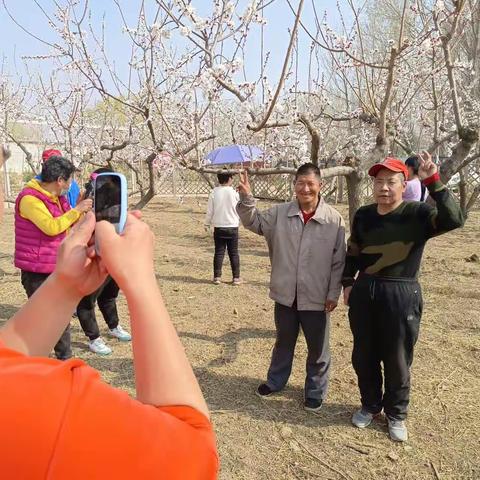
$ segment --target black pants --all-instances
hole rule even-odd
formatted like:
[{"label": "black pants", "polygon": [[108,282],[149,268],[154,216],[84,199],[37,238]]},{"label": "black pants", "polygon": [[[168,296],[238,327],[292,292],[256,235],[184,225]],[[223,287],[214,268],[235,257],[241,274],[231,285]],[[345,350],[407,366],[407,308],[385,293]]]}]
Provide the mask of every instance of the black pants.
[{"label": "black pants", "polygon": [[77,308],[77,314],[82,328],[87,337],[92,341],[99,337],[100,333],[95,314],[95,303],[97,302],[105,321],[110,329],[116,328],[119,323],[119,319],[116,305],[116,301],[119,292],[119,288],[115,281],[109,276],[105,283],[96,291],[89,295],[82,298]]},{"label": "black pants", "polygon": [[284,388],[290,376],[298,334],[301,326],[305,336],[308,352],[306,363],[305,398],[324,399],[327,392],[331,359],[329,347],[329,318],[324,311],[298,311],[295,305],[290,307],[275,303],[274,315],[276,330],[276,340],[267,377],[267,384],[273,391],[278,391]]},{"label": "black pants", "polygon": [[[29,299],[33,294],[42,284],[46,280],[50,274],[44,273],[38,273],[23,271],[22,269],[21,274],[21,282]],[[60,360],[65,360],[71,358],[72,354],[70,336],[70,325],[68,325],[54,348],[56,358]],[[52,308],[56,308],[53,305]],[[40,324],[38,328],[41,328]]]},{"label": "black pants", "polygon": [[216,227],[214,230],[215,254],[214,255],[214,278],[220,278],[222,274],[222,266],[225,252],[225,248],[227,248],[232,270],[233,278],[240,278],[240,263],[238,251],[238,227],[224,228]]},{"label": "black pants", "polygon": [[[352,363],[358,378],[362,406],[372,413],[379,413],[383,408],[388,417],[405,420],[407,414],[410,390],[410,369],[413,359],[414,346],[418,337],[423,304],[420,286],[417,281],[387,279],[361,274],[354,285],[349,298],[349,319],[354,341]],[[383,380],[382,375],[381,362],[383,366]]]}]

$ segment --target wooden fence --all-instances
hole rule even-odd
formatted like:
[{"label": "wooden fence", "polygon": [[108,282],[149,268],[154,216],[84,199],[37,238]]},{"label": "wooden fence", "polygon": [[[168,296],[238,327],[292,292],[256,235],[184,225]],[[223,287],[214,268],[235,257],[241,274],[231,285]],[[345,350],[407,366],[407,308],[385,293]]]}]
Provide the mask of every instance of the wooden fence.
[{"label": "wooden fence", "polygon": [[[209,194],[212,188],[208,181],[213,185],[217,184],[215,175],[209,174],[202,176],[193,171],[181,169],[174,169],[163,173],[157,180],[156,188],[158,196],[205,196]],[[292,176],[288,175],[273,175],[269,176],[254,176],[250,178],[253,193],[255,197],[267,200],[278,201],[289,201],[293,195],[293,189]],[[339,177],[325,180],[321,192],[323,196],[336,203],[346,201],[347,197],[346,187],[346,183],[343,178]],[[372,192],[369,183],[365,187],[365,194],[370,196]],[[237,179],[234,179],[234,187],[237,183]]]},{"label": "wooden fence", "polygon": [[[212,188],[208,181],[213,185],[217,184],[215,175],[209,174],[202,176],[193,171],[182,169],[173,169],[167,172],[162,173],[157,182],[157,193],[161,196],[205,196],[209,194]],[[270,176],[254,176],[250,178],[253,194],[258,198],[275,201],[288,201],[292,198],[293,192],[292,175],[272,175]],[[347,201],[348,195],[346,180],[342,177],[335,177],[325,180],[321,190],[322,196],[332,203],[342,203]],[[480,188],[480,161],[469,166],[464,175],[465,187],[469,197],[475,188]],[[460,178],[457,174],[448,185],[458,201],[460,196]],[[363,192],[366,199],[371,198],[373,193],[373,183],[367,179],[363,186]],[[235,186],[238,179],[234,179]]]},{"label": "wooden fence", "polygon": [[[207,196],[216,182],[216,176],[211,174],[201,175],[194,171],[178,168],[160,172],[156,181],[156,191],[159,196]],[[250,181],[254,195],[259,198],[274,201],[288,201],[292,198],[293,192],[292,176],[283,174],[284,175],[258,176],[253,176]],[[324,181],[321,192],[322,196],[332,203],[342,203],[347,201],[348,195],[346,183],[344,177],[334,177]],[[468,198],[474,190],[480,188],[480,160],[466,167],[463,177]],[[4,190],[7,198],[14,198],[26,180],[24,175],[14,173],[4,176]],[[449,184],[449,188],[459,201],[461,177],[457,174]],[[363,186],[365,198],[372,198],[372,183],[367,180]],[[129,179],[130,186],[134,184],[133,174]],[[236,177],[233,184],[236,185],[237,179]],[[476,207],[480,204],[477,200]]]}]

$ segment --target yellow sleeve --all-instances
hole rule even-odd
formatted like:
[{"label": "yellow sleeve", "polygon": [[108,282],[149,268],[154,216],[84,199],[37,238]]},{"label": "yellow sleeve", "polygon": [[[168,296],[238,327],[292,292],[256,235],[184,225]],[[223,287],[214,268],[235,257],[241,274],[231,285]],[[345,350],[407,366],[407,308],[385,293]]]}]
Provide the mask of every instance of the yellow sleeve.
[{"label": "yellow sleeve", "polygon": [[72,209],[58,217],[53,217],[44,203],[39,199],[31,195],[26,195],[21,199],[19,207],[20,215],[24,218],[29,220],[33,223],[45,234],[49,236],[55,236],[66,231],[73,224],[79,219],[81,214],[77,210]]}]

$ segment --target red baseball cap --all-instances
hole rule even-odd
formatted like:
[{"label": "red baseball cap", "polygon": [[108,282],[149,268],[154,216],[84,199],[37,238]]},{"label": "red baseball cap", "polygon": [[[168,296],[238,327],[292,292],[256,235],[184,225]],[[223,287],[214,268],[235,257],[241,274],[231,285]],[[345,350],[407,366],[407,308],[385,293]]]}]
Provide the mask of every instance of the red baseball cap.
[{"label": "red baseball cap", "polygon": [[52,156],[62,156],[62,152],[58,150],[54,149],[49,149],[42,152],[42,162],[44,162],[50,158]]},{"label": "red baseball cap", "polygon": [[394,172],[403,173],[406,180],[407,180],[409,176],[408,169],[404,162],[396,158],[392,157],[386,157],[383,161],[375,164],[369,169],[368,174],[373,177],[375,177],[379,171],[383,168],[387,169]]}]

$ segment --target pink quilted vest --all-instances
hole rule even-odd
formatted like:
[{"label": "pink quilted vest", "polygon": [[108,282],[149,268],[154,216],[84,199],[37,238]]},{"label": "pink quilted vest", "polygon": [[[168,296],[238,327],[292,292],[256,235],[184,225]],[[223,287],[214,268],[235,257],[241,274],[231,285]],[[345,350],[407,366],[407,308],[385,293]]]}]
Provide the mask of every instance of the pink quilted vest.
[{"label": "pink quilted vest", "polygon": [[53,217],[58,217],[70,210],[70,206],[65,196],[59,197],[60,206],[53,200],[41,192],[30,187],[26,187],[21,191],[16,200],[15,209],[15,251],[14,262],[15,266],[25,271],[39,273],[52,273],[55,268],[57,253],[60,244],[66,235],[66,231],[56,236],[49,236],[45,234],[31,221],[21,217],[19,210],[20,201],[24,196],[29,195],[33,196],[41,200],[45,205]]}]

